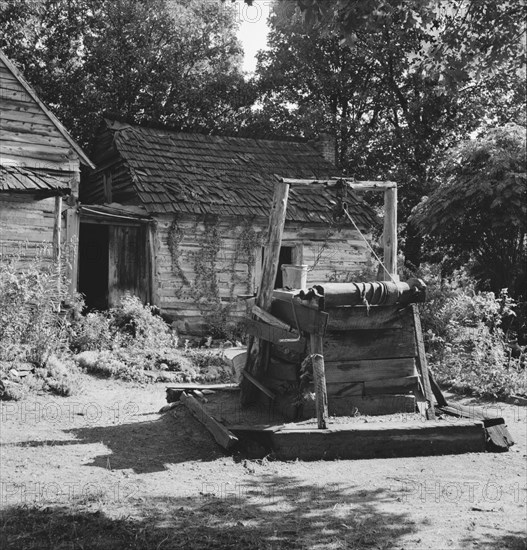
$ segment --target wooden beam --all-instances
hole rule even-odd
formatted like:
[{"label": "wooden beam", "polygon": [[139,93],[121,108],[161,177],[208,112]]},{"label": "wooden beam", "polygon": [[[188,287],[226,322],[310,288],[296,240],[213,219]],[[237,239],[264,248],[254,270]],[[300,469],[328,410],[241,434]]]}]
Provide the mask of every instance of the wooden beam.
[{"label": "wooden beam", "polygon": [[80,218],[77,208],[77,204],[72,207],[70,206],[66,211],[66,240],[68,251],[68,258],[70,285],[70,295],[73,297],[77,291],[78,286],[79,240],[79,226]]},{"label": "wooden beam", "polygon": [[[264,311],[270,311],[273,290],[278,268],[280,250],[285,222],[289,189],[289,184],[282,182],[276,182],[274,191],[272,207],[270,215],[261,281],[257,294],[256,305]],[[245,371],[254,379],[260,378],[265,374],[269,352],[269,344],[263,342],[256,338],[250,338],[248,347],[247,361]],[[248,376],[243,378],[241,384],[241,406],[246,406],[256,399],[255,385],[249,382]]]},{"label": "wooden beam", "polygon": [[270,325],[287,331],[291,331],[292,327],[286,323],[255,305],[252,309],[252,312],[256,317]]},{"label": "wooden beam", "polygon": [[258,320],[250,319],[245,319],[245,328],[248,334],[262,340],[275,344],[284,346],[293,351],[300,352],[304,350],[306,342],[304,338],[280,328],[264,323]]},{"label": "wooden beam", "polygon": [[208,413],[202,405],[193,397],[183,392],[180,397],[181,401],[196,419],[205,426],[205,427],[211,434],[219,445],[228,450],[232,449],[238,442],[238,438],[224,426]]},{"label": "wooden beam", "polygon": [[469,452],[483,452],[485,448],[485,431],[481,422],[460,420],[456,422],[435,421],[423,422],[413,422],[409,421],[393,422],[340,424],[325,430],[319,430],[312,426],[304,426],[297,428],[284,428],[270,433],[271,442],[276,458],[283,460],[357,459],[420,456],[462,453]]},{"label": "wooden beam", "polygon": [[[412,377],[417,375],[416,365],[414,357],[406,357],[404,358],[382,359],[370,359],[350,361],[351,360],[339,361],[326,361],[326,378],[328,383],[345,386],[355,382],[372,382],[377,380]],[[354,356],[351,352],[350,356]]]},{"label": "wooden beam", "polygon": [[244,370],[242,373],[245,379],[247,380],[256,387],[263,393],[267,396],[272,400],[276,399],[274,393],[267,388],[262,384],[248,372]]},{"label": "wooden beam", "polygon": [[313,367],[313,375],[315,391],[315,398],[318,429],[326,429],[328,420],[328,403],[324,362],[323,349],[323,339],[321,335],[311,334],[310,339],[311,356]]},{"label": "wooden beam", "polygon": [[60,265],[61,249],[61,241],[62,219],[62,196],[56,196],[55,199],[54,217],[53,238],[53,248],[54,258]]},{"label": "wooden beam", "polygon": [[397,270],[397,187],[389,188],[384,191],[384,227],[383,234],[384,256],[384,265],[389,273],[383,272],[384,280],[391,280],[391,277],[398,281]]},{"label": "wooden beam", "polygon": [[413,317],[417,351],[417,367],[420,374],[425,397],[429,403],[429,407],[427,411],[427,417],[430,421],[435,419],[434,400],[434,396],[431,388],[428,368],[427,364],[424,344],[418,307],[416,304],[412,304]]},{"label": "wooden beam", "polygon": [[167,403],[172,403],[180,400],[180,398],[183,392],[200,391],[239,391],[239,386],[232,384],[204,384],[182,383],[174,386],[167,387],[166,392],[166,397]]},{"label": "wooden beam", "polygon": [[436,399],[437,404],[440,406],[446,406],[448,405],[447,401],[442,392],[440,388],[431,371],[429,369],[429,378],[432,391]]},{"label": "wooden beam", "polygon": [[160,302],[159,297],[158,288],[157,265],[157,260],[158,256],[156,242],[156,236],[157,228],[155,222],[147,225],[147,258],[149,269],[149,301],[151,305],[158,306]]},{"label": "wooden beam", "polygon": [[294,329],[298,329],[302,332],[306,332],[311,334],[324,335],[325,333],[329,315],[325,312],[306,306],[296,299],[290,297],[290,301],[286,301],[281,299],[274,299],[271,306],[271,310],[272,314],[283,322],[289,325]]},{"label": "wooden beam", "polygon": [[387,181],[359,181],[357,182],[346,182],[349,188],[353,189],[355,191],[384,191],[388,189],[396,189],[397,185],[395,182]]},{"label": "wooden beam", "polygon": [[387,189],[392,189],[397,187],[396,182],[386,181],[363,181],[347,180],[344,178],[316,179],[288,178],[281,178],[282,181],[293,186],[320,184],[323,184],[329,186],[333,186],[340,182],[344,182],[350,188],[357,191],[383,191]]}]

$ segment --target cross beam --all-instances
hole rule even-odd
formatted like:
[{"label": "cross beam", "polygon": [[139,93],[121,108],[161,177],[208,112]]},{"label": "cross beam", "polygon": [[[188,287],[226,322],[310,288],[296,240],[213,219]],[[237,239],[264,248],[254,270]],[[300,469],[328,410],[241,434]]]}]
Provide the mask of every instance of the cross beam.
[{"label": "cross beam", "polygon": [[397,183],[390,181],[362,181],[348,180],[344,178],[333,178],[320,180],[312,179],[281,178],[282,181],[292,186],[315,184],[324,184],[330,187],[334,186],[338,183],[344,184],[354,191],[384,191],[384,221],[383,234],[384,264],[388,273],[384,272],[384,280],[398,279],[397,270]]}]

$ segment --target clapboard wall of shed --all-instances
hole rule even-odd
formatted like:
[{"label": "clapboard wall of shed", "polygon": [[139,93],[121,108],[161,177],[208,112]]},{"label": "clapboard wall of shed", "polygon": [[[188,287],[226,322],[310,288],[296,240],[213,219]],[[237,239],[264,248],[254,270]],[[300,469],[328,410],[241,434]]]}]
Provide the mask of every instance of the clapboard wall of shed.
[{"label": "clapboard wall of shed", "polygon": [[[206,241],[207,231],[203,220],[191,215],[167,215],[156,215],[157,226],[153,253],[155,257],[154,268],[154,299],[163,312],[174,318],[180,332],[200,332],[204,330],[202,312],[205,300],[196,271],[199,266],[199,259],[204,253],[203,247],[212,244]],[[321,224],[307,225],[287,222],[284,232],[283,246],[294,246],[296,250],[294,261],[308,266],[308,285],[317,282],[342,279],[371,267],[371,257],[364,242],[356,231],[349,228],[327,234],[329,229]],[[214,265],[215,283],[217,287],[217,296],[221,301],[222,306],[230,305],[232,319],[241,318],[246,312],[245,302],[238,299],[240,295],[249,295],[256,292],[261,268],[262,246],[254,246],[252,261],[240,249],[242,232],[250,231],[256,237],[254,241],[264,242],[268,220],[255,218],[250,224],[242,219],[233,217],[218,217],[215,222],[218,239]],[[174,219],[177,223],[177,234],[174,230]]]},{"label": "clapboard wall of shed", "polygon": [[32,196],[12,193],[0,195],[0,254],[5,255],[16,255],[22,258],[29,258],[37,256],[51,259],[53,250],[52,244],[53,240],[55,198],[36,200]]},{"label": "clapboard wall of shed", "polygon": [[0,58],[0,102],[1,106],[0,125],[0,156],[3,164],[14,164],[45,173],[49,173],[66,181],[70,181],[73,174],[79,170],[79,160],[71,145],[59,131],[43,110],[29,94]]}]

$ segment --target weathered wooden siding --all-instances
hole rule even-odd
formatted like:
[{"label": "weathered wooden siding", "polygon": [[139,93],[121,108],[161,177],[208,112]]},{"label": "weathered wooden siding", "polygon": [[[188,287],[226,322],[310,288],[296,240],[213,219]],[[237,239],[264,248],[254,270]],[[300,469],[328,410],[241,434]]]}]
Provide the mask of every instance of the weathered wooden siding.
[{"label": "weathered wooden siding", "polygon": [[14,164],[47,173],[51,173],[57,177],[61,177],[69,181],[73,173],[79,170],[79,161],[76,153],[66,139],[57,129],[51,120],[24,88],[0,58],[0,157],[3,164]]},{"label": "weathered wooden siding", "polygon": [[[0,196],[0,251],[2,255],[19,255],[25,260],[39,255],[51,259],[53,252],[54,198],[50,198],[37,201],[26,195],[8,194]],[[63,221],[63,236],[65,233],[65,222]]]},{"label": "weathered wooden siding", "polygon": [[[241,317],[246,311],[245,303],[237,297],[255,293],[261,269],[261,251],[267,225],[267,220],[257,219],[250,223],[237,218],[222,218],[206,227],[205,223],[188,216],[180,216],[177,220],[177,232],[173,229],[174,217],[169,215],[157,216],[155,247],[154,299],[162,310],[173,317],[181,332],[199,332],[203,324],[203,312],[211,312],[211,307],[207,302],[215,292],[223,307],[231,305],[231,317]],[[308,283],[344,279],[354,272],[362,271],[370,266],[371,259],[363,241],[355,230],[344,229],[335,234],[328,234],[327,228],[321,225],[309,227],[287,223],[284,233],[283,246],[295,246],[294,262],[308,265]],[[254,243],[252,263],[246,249],[249,243]],[[217,254],[210,253],[210,246],[217,246]],[[208,270],[213,268],[214,278]]]}]

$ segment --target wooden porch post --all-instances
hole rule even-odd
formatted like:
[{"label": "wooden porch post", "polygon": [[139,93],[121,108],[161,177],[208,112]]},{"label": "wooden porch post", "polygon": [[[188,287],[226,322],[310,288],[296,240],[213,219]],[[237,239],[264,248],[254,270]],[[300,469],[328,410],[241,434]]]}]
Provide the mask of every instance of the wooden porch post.
[{"label": "wooden porch post", "polygon": [[397,281],[398,280],[397,267],[397,187],[391,187],[384,190],[384,226],[383,233],[384,255],[384,264],[388,272],[384,272],[384,280],[390,280],[388,273]]},{"label": "wooden porch post", "polygon": [[[267,240],[262,271],[262,276],[255,304],[264,311],[270,311],[273,290],[278,268],[280,248],[285,223],[289,188],[289,184],[280,181],[275,184],[272,207],[269,222]],[[249,341],[247,359],[245,370],[250,376],[258,380],[265,372],[269,347],[268,343],[260,339],[251,337]],[[256,386],[245,376],[241,382],[241,403],[244,407],[254,401],[256,396]]]},{"label": "wooden porch post", "polygon": [[60,311],[61,283],[61,277],[62,273],[61,264],[61,240],[62,218],[62,198],[60,195],[55,197],[54,223],[53,234],[53,256],[57,266],[57,271],[58,275],[57,280],[57,307]]}]

